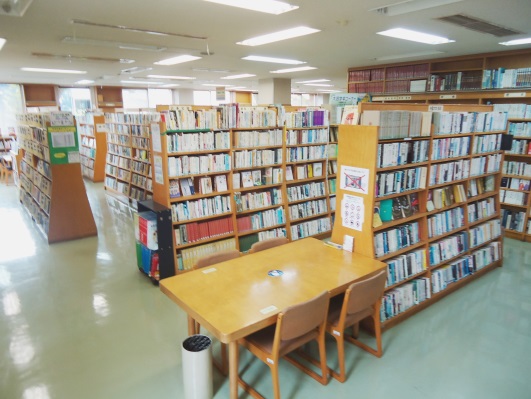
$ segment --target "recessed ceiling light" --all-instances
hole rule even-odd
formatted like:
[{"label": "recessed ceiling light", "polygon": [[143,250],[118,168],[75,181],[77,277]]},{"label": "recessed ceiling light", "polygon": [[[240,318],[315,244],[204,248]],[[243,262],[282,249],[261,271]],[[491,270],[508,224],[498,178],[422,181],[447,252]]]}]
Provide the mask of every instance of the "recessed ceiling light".
[{"label": "recessed ceiling light", "polygon": [[236,79],[252,77],[257,76],[253,74],[240,74],[238,75],[234,75],[223,77],[220,78],[222,79]]},{"label": "recessed ceiling light", "polygon": [[458,2],[463,0],[404,0],[406,1],[401,1],[394,4],[391,4],[371,9],[369,11],[375,12],[381,15],[392,16],[399,15],[440,6]]},{"label": "recessed ceiling light", "polygon": [[317,83],[322,82],[327,82],[331,81],[328,79],[317,79],[315,80],[311,80],[296,82],[298,84]]},{"label": "recessed ceiling light", "polygon": [[[531,43],[531,38],[521,38],[523,39],[518,39],[512,40],[505,42],[500,42],[499,44],[507,46],[518,45],[527,44]],[[0,47],[1,49],[1,45]]]},{"label": "recessed ceiling light", "polygon": [[246,9],[256,11],[277,15],[294,10],[298,9],[299,7],[284,2],[273,0],[205,0],[207,1],[224,5],[232,6]]},{"label": "recessed ceiling light", "polygon": [[150,78],[163,79],[182,80],[193,80],[197,78],[193,77],[180,76],[170,75],[148,75],[146,76]]},{"label": "recessed ceiling light", "polygon": [[231,87],[234,85],[220,84],[203,84],[203,86],[214,87]]},{"label": "recessed ceiling light", "polygon": [[433,45],[440,44],[455,42],[456,41],[450,39],[434,35],[424,33],[402,28],[396,28],[384,31],[377,32],[377,34],[391,37]]},{"label": "recessed ceiling light", "polygon": [[391,55],[383,56],[375,58],[374,59],[374,60],[381,61],[399,59],[406,58],[410,58],[422,56],[441,54],[445,54],[444,53],[443,51],[424,51],[420,52],[406,53]]},{"label": "recessed ceiling light", "polygon": [[74,70],[56,69],[42,68],[22,67],[21,69],[22,71],[33,72],[55,73],[68,74],[86,74],[87,72],[88,71]]},{"label": "recessed ceiling light", "polygon": [[75,84],[82,85],[86,85],[94,83],[96,81],[92,80],[84,79],[85,80],[80,80],[75,82]]},{"label": "recessed ceiling light", "polygon": [[6,42],[6,39],[2,38],[0,38],[0,50],[1,50]]},{"label": "recessed ceiling light", "polygon": [[156,62],[153,64],[160,65],[173,65],[177,64],[191,61],[201,59],[202,57],[195,56],[189,55],[181,55]]},{"label": "recessed ceiling light", "polygon": [[169,88],[181,86],[178,84],[164,84],[166,85],[162,85],[159,87],[164,88]]},{"label": "recessed ceiling light", "polygon": [[305,67],[300,67],[284,69],[274,71],[270,71],[270,73],[285,73],[303,71],[316,69],[318,68],[314,67],[307,66]]},{"label": "recessed ceiling light", "polygon": [[100,40],[84,38],[74,37],[64,37],[62,40],[63,43],[69,44],[80,45],[99,46],[117,48],[125,50],[131,50],[148,51],[159,52],[163,51],[167,49],[166,47],[149,45],[132,43],[116,42],[117,41]]},{"label": "recessed ceiling light", "polygon": [[331,87],[335,86],[332,84],[327,84],[313,83],[307,83],[303,85],[308,86],[326,87]]},{"label": "recessed ceiling light", "polygon": [[302,26],[298,27],[289,29],[260,36],[245,40],[241,42],[238,42],[235,44],[251,46],[256,46],[265,44],[284,40],[320,32],[320,30]]},{"label": "recessed ceiling light", "polygon": [[219,73],[223,73],[223,74],[231,72],[231,70],[218,69],[206,68],[192,68],[193,71],[200,72],[204,72]]},{"label": "recessed ceiling light", "polygon": [[256,61],[265,62],[275,63],[286,64],[297,65],[301,64],[305,64],[307,62],[295,60],[279,58],[260,56],[247,56],[242,58],[244,60]]},{"label": "recessed ceiling light", "polygon": [[156,85],[160,85],[164,84],[163,82],[153,81],[149,81],[131,80],[124,80],[126,81],[121,81],[122,84],[142,84],[149,85],[151,84]]}]

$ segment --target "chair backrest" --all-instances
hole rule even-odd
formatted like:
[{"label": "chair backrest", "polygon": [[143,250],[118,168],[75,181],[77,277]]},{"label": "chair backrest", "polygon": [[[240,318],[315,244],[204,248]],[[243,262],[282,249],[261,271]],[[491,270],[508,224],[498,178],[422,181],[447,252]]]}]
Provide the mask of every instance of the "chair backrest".
[{"label": "chair backrest", "polygon": [[384,269],[374,276],[352,284],[348,287],[346,295],[348,295],[347,314],[353,314],[366,309],[375,304],[383,294],[387,277],[387,271]]},{"label": "chair backrest", "polygon": [[282,320],[280,328],[280,339],[284,341],[294,339],[307,333],[321,325],[326,319],[329,301],[329,294],[327,290],[316,297],[305,302],[289,307],[282,311],[279,316]]},{"label": "chair backrest", "polygon": [[195,263],[194,269],[198,269],[229,260],[240,257],[241,253],[237,250],[228,250],[226,251],[218,252],[198,259],[196,265]]},{"label": "chair backrest", "polygon": [[290,241],[285,237],[276,237],[274,238],[273,238],[257,242],[252,245],[249,251],[249,253],[253,253],[261,251],[288,243]]}]

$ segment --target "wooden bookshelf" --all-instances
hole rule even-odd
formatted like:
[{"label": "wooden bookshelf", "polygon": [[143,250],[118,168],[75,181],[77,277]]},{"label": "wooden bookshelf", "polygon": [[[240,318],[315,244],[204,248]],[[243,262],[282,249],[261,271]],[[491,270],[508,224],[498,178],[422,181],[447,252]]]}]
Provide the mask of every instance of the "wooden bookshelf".
[{"label": "wooden bookshelf", "polygon": [[[17,115],[18,125],[19,152],[22,156],[19,173],[20,200],[31,216],[39,230],[43,233],[49,243],[81,238],[97,235],[97,230],[88,200],[81,173],[81,167],[79,161],[79,150],[75,122],[67,126],[50,126],[50,115],[30,114]],[[60,135],[58,142],[54,144],[56,134]]]},{"label": "wooden bookshelf", "polygon": [[83,176],[94,182],[103,182],[105,177],[105,168],[107,148],[106,131],[105,119],[103,115],[96,115],[89,112],[79,119],[78,124],[78,128],[80,136],[80,151],[82,172]]},{"label": "wooden bookshelf", "polygon": [[36,84],[24,84],[23,86],[25,102],[26,107],[54,107],[58,105],[56,95],[56,85]]},{"label": "wooden bookshelf", "polygon": [[118,108],[123,108],[123,104],[122,87],[106,86],[101,86],[96,88],[96,107],[104,112],[115,112]]},{"label": "wooden bookshelf", "polygon": [[[492,106],[444,105],[438,110],[447,114],[448,120],[441,120],[442,116],[430,111],[429,105],[401,104],[365,104],[361,105],[362,119],[365,111],[378,111],[382,121],[393,116],[384,111],[406,111],[407,118],[412,122],[414,113],[427,119],[429,129],[411,128],[417,124],[409,124],[405,130],[397,129],[389,134],[384,123],[373,126],[339,125],[338,177],[337,196],[338,209],[332,235],[332,242],[343,244],[345,234],[354,237],[354,251],[384,261],[388,266],[388,280],[382,307],[382,326],[386,330],[488,271],[502,265],[503,255],[499,197],[502,155],[500,148],[503,130],[471,128],[463,131],[456,129],[457,124],[444,124],[459,113],[486,113],[492,111]],[[454,127],[452,132],[443,130],[444,126]],[[489,259],[486,265],[481,259]]]}]

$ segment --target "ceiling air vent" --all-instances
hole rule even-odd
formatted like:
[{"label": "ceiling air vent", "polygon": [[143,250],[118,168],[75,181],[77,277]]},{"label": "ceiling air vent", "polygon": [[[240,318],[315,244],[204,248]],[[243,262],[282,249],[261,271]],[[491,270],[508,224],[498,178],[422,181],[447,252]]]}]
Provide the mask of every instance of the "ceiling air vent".
[{"label": "ceiling air vent", "polygon": [[453,24],[467,29],[489,34],[499,37],[509,36],[523,33],[523,32],[504,27],[473,17],[462,14],[453,15],[434,19]]}]

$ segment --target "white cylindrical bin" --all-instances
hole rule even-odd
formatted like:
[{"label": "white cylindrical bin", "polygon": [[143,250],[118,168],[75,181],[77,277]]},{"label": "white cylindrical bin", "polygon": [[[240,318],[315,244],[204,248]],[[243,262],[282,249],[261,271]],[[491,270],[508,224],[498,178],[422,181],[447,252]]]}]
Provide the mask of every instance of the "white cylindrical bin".
[{"label": "white cylindrical bin", "polygon": [[211,349],[212,341],[208,336],[197,334],[189,337],[183,341],[182,348],[182,363],[183,373],[184,399],[212,399],[213,395],[212,362],[212,354]]}]

